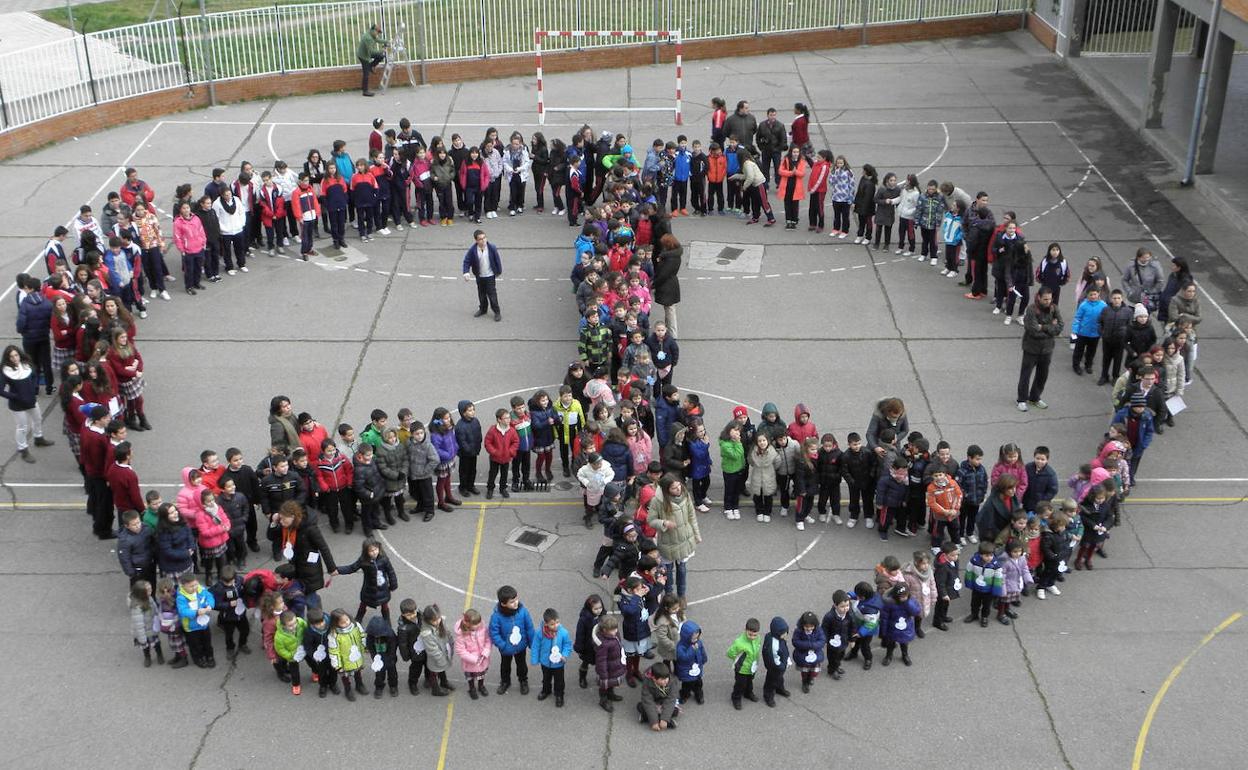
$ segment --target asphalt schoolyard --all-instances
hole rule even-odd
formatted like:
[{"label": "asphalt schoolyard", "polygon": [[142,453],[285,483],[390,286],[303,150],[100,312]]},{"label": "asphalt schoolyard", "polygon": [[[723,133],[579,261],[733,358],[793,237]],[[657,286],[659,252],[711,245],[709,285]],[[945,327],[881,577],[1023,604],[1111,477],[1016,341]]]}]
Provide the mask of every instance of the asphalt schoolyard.
[{"label": "asphalt schoolyard", "polygon": [[[853,587],[887,553],[906,561],[923,539],[880,542],[873,531],[818,524],[797,533],[789,520],[727,522],[716,509],[700,518],[704,541],[689,566],[690,617],[704,627],[709,653],[706,706],[690,706],[676,734],[654,736],[635,723],[632,690],[612,718],[572,682],[566,709],[522,700],[517,691],[483,701],[408,696],[350,703],[289,695],[258,652],[212,671],[144,669],[130,642],[122,577],[111,549],[91,538],[56,406],[46,405],[48,434],[59,442],[29,466],[11,456],[0,470],[11,507],[0,511],[0,596],[15,631],[2,675],[11,762],[32,767],[80,761],[148,766],[287,766],[383,758],[424,767],[463,767],[490,761],[555,762],[570,767],[836,762],[1010,763],[1027,767],[1124,766],[1145,738],[1142,767],[1233,766],[1242,752],[1244,625],[1233,622],[1172,673],[1210,632],[1243,608],[1244,567],[1235,534],[1243,514],[1246,390],[1240,384],[1248,326],[1242,256],[1220,253],[1153,186],[1169,169],[1030,38],[1015,35],[689,63],[684,128],[662,113],[550,113],[545,135],[566,137],[583,122],[628,133],[635,148],[681,133],[706,140],[711,95],[778,108],[786,124],[794,101],[812,105],[812,142],[860,163],[991,192],[994,211],[1017,210],[1031,244],[1059,241],[1074,267],[1093,254],[1107,259],[1114,284],[1138,245],[1189,256],[1204,293],[1198,372],[1177,427],[1155,441],[1105,561],[1067,581],[1061,598],[1025,601],[1013,628],[957,626],[914,645],[914,667],[849,668],[843,681],[817,680],[813,693],[735,713],[728,702],[731,674],[723,652],[747,619],[827,611],[833,590]],[[371,408],[411,407],[419,418],[469,397],[487,414],[515,394],[557,384],[574,353],[575,308],[567,279],[575,231],[560,218],[527,214],[482,225],[503,254],[502,323],[472,318],[476,293],[458,277],[472,227],[415,229],[351,246],[347,262],[254,257],[250,273],[155,305],[137,333],[149,374],[148,413],[156,430],[133,437],[140,479],[173,497],[180,469],[206,448],[241,447],[253,463],[265,448],[267,401],[279,391],[327,425],[344,419],[362,427]],[[727,421],[733,404],[807,403],[821,432],[863,431],[876,399],[896,395],[906,400],[913,430],[950,441],[958,458],[971,442],[986,447],[1048,445],[1061,478],[1090,459],[1109,416],[1108,391],[1072,374],[1059,344],[1043,412],[1014,409],[1020,333],[924,263],[817,235],[716,218],[676,220],[675,232],[685,245],[677,385],[702,395],[713,429]],[[202,186],[211,167],[301,159],[339,137],[362,155],[371,117],[410,117],[427,137],[457,131],[473,142],[489,127],[536,131],[532,78],[397,90],[371,101],[344,94],[235,105],[158,119],[69,140],[1,165],[0,231],[6,275],[23,271],[54,226],[120,185],[119,166],[136,165],[165,206],[180,181]],[[571,626],[587,593],[610,591],[588,573],[599,535],[582,527],[573,491],[559,488],[399,526],[384,533],[404,597],[438,604],[451,620],[469,605],[489,614],[497,586],[510,582],[533,613],[554,606]],[[664,106],[674,73],[665,66],[547,77],[548,103],[579,107]],[[523,525],[558,536],[542,555],[504,544]],[[355,607],[359,583],[344,575],[323,592],[325,607]],[[354,559],[359,536],[327,535],[339,563]],[[710,257],[726,246],[745,250],[728,266]],[[1069,324],[1073,290],[1060,306]]]}]

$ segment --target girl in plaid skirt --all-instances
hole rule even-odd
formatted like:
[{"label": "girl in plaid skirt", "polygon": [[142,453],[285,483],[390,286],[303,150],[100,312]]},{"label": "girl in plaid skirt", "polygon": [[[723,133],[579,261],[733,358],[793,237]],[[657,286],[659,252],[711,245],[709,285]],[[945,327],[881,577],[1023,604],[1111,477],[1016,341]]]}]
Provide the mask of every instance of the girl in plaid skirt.
[{"label": "girl in plaid skirt", "polygon": [[53,370],[58,372],[62,370],[66,362],[73,360],[76,350],[76,335],[77,325],[71,312],[68,300],[61,296],[57,296],[53,304],[53,310],[50,326],[52,337],[52,360]]},{"label": "girl in plaid skirt", "polygon": [[79,408],[86,403],[81,394],[84,380],[79,376],[76,362],[70,361],[62,370],[59,399],[63,415],[63,430],[76,463],[86,486],[86,476],[80,455],[80,440],[85,418]]},{"label": "girl in plaid skirt", "polygon": [[111,373],[115,379],[126,406],[126,424],[131,430],[142,431],[151,429],[144,412],[143,399],[144,383],[142,358],[133,344],[129,334],[124,328],[117,328],[111,332],[111,344],[106,354],[105,359]]},{"label": "girl in plaid skirt", "polygon": [[158,583],[156,601],[158,614],[152,628],[165,634],[173,659],[169,668],[185,668],[188,664],[187,649],[178,616],[176,604],[176,591],[174,579],[163,576]]}]

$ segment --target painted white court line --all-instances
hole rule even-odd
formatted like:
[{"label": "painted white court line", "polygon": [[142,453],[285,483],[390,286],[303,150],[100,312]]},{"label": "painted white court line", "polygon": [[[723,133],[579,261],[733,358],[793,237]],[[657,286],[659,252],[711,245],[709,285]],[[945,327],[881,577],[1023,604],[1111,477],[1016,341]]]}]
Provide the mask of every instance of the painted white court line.
[{"label": "painted white court line", "polygon": [[944,133],[944,141],[943,148],[935,159],[920,171],[916,173],[916,177],[921,177],[929,170],[938,164],[948,150],[950,145],[950,134],[947,122],[940,123]]},{"label": "painted white court line", "polygon": [[733,589],[700,599],[688,602],[689,606],[698,605],[737,594],[755,587],[769,580],[786,571],[796,564],[816,546],[822,537],[822,533],[814,538],[803,550],[779,568],[751,582]]}]

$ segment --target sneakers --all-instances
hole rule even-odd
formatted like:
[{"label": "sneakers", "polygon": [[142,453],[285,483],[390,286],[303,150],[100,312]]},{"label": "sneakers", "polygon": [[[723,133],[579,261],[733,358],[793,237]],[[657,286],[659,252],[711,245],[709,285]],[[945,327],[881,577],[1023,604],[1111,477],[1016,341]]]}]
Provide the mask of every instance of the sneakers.
[{"label": "sneakers", "polygon": [[1047,590],[1055,596],[1060,596],[1062,593],[1060,589],[1055,585],[1048,588]]},{"label": "sneakers", "polygon": [[157,297],[159,292],[156,289],[152,289],[149,293],[149,298],[153,299]]},{"label": "sneakers", "polygon": [[387,227],[383,227],[377,232],[382,235],[391,235],[391,230]]},{"label": "sneakers", "polygon": [[764,514],[759,513],[757,514],[756,515],[756,521],[762,524],[765,520]]},{"label": "sneakers", "polygon": [[896,255],[902,255],[904,251],[902,248],[898,248],[895,252]]},{"label": "sneakers", "polygon": [[509,209],[509,216],[511,217],[515,217],[517,212],[513,209]]},{"label": "sneakers", "polygon": [[779,516],[783,517],[787,517],[788,515],[788,511],[787,507],[781,507]]},{"label": "sneakers", "polygon": [[847,528],[853,528],[857,525],[857,520],[852,518],[846,524]]},{"label": "sneakers", "polygon": [[243,266],[238,269],[242,272],[245,273],[249,272],[249,269],[245,266]]},{"label": "sneakers", "polygon": [[763,517],[763,522],[766,523],[770,523],[771,521],[771,516],[765,514]]},{"label": "sneakers", "polygon": [[1024,315],[1020,314],[1015,317],[1015,322],[1020,326],[1024,325],[1023,324],[1023,316]]},{"label": "sneakers", "polygon": [[[832,520],[835,524],[840,525],[844,524],[842,517],[836,514],[832,514]],[[851,527],[853,523],[851,519]]]},{"label": "sneakers", "polygon": [[[873,529],[875,526],[875,521],[871,518],[866,518],[864,524],[865,528],[869,529]],[[852,527],[852,521],[851,524]]]},{"label": "sneakers", "polygon": [[805,529],[805,525],[804,521],[799,521],[796,523],[796,527],[798,531],[804,531]]},{"label": "sneakers", "polygon": [[826,523],[830,520],[828,514],[820,514],[818,517],[818,521],[821,523]]},{"label": "sneakers", "polygon": [[1042,410],[1048,409],[1047,403],[1041,400],[1028,401],[1030,405]]},{"label": "sneakers", "polygon": [[992,314],[995,315],[1000,315],[1002,311],[1001,308],[994,306],[992,310]]},{"label": "sneakers", "polygon": [[856,245],[860,245],[866,241],[861,237],[856,237],[854,242]]},{"label": "sneakers", "polygon": [[[1006,315],[1004,319],[1004,325],[1008,326],[1011,325],[1013,319],[1011,315]],[[1000,311],[995,311],[998,312]]]},{"label": "sneakers", "polygon": [[699,512],[704,513],[708,512],[710,510],[709,506],[703,504],[699,504],[696,508]]},{"label": "sneakers", "polygon": [[978,544],[979,540],[978,536],[975,534],[970,534],[967,538],[971,544]]},{"label": "sneakers", "polygon": [[145,319],[149,316],[147,312],[144,308],[144,310],[140,310],[139,315],[140,319]]},{"label": "sneakers", "polygon": [[1046,589],[1042,588],[1038,588],[1036,594],[1037,600],[1046,600],[1047,598]]},{"label": "sneakers", "polygon": [[1028,412],[1028,407],[1026,402],[1020,401],[1016,405],[1017,410],[1021,412]]},{"label": "sneakers", "polygon": [[938,260],[936,257],[932,257],[929,262],[930,267],[931,266],[935,266],[938,264]]},{"label": "sneakers", "polygon": [[167,301],[171,301],[171,297],[167,290],[161,290],[159,293],[160,298]]},{"label": "sneakers", "polygon": [[731,509],[725,509],[724,512],[724,517],[728,520],[735,520],[739,519],[739,512]]}]

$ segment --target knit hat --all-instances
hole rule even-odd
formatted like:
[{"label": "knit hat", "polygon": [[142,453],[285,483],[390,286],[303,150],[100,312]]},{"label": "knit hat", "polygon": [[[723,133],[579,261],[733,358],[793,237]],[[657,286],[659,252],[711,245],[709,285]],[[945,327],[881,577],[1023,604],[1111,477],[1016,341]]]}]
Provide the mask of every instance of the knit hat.
[{"label": "knit hat", "polygon": [[1141,303],[1137,303],[1134,307],[1133,317],[1149,317],[1149,312],[1146,306]]},{"label": "knit hat", "polygon": [[1137,391],[1132,394],[1130,404],[1132,407],[1137,406],[1146,406],[1147,402],[1146,396],[1143,392]]},{"label": "knit hat", "polygon": [[734,408],[732,412],[734,419],[739,419],[744,418],[748,416],[748,411],[746,407],[738,405]]},{"label": "knit hat", "polygon": [[588,456],[588,462],[592,464],[599,462],[601,459],[601,455],[596,452],[591,452]]},{"label": "knit hat", "polygon": [[631,522],[625,524],[621,531],[621,535],[625,536],[631,533],[637,532],[637,528],[635,524]]},{"label": "knit hat", "polygon": [[632,146],[625,144],[621,149],[621,154],[632,154],[633,150]]}]

